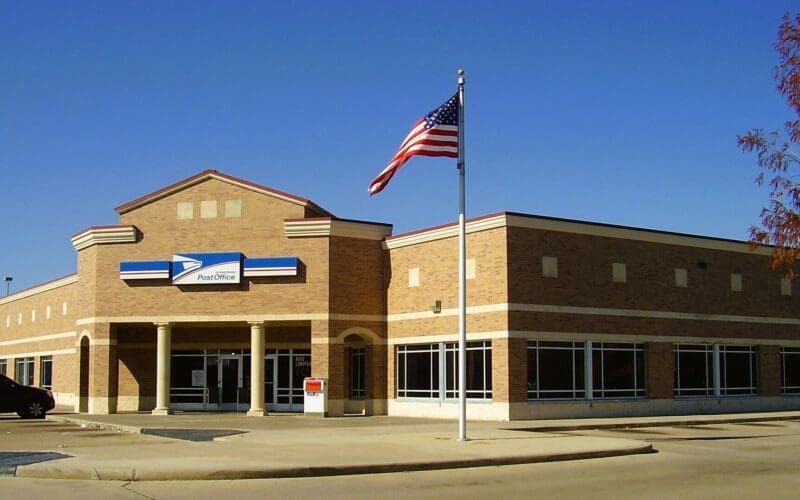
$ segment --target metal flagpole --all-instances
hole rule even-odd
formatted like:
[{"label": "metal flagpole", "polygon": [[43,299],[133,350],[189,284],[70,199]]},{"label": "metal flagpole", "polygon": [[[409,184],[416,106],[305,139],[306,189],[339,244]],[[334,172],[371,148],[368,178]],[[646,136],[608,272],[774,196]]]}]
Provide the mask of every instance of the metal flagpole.
[{"label": "metal flagpole", "polygon": [[458,353],[459,405],[459,441],[468,441],[469,439],[466,434],[466,260],[465,217],[465,183],[464,106],[464,70],[459,68],[458,73],[459,113],[458,118],[458,159],[457,164],[459,171],[459,298],[459,349]]}]

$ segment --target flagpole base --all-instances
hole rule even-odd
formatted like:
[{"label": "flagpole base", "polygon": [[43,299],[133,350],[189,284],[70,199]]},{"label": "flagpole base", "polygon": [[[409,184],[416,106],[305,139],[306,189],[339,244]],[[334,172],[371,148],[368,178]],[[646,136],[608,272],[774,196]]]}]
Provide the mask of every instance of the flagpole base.
[{"label": "flagpole base", "polygon": [[467,437],[463,437],[465,438],[458,438],[457,441],[462,442],[467,442],[471,441],[471,439]]}]

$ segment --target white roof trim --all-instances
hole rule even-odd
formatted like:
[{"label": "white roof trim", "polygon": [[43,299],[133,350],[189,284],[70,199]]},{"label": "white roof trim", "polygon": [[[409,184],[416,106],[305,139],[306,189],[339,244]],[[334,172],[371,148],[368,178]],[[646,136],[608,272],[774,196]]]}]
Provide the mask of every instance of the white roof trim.
[{"label": "white roof trim", "polygon": [[263,186],[219,172],[209,170],[162,189],[155,191],[116,208],[117,212],[121,215],[147,204],[161,199],[206,181],[212,179],[248,190],[263,194],[297,205],[328,213],[325,209],[319,207],[309,200]]},{"label": "white roof trim", "polygon": [[640,229],[585,223],[574,221],[557,220],[508,214],[508,226],[553,231],[647,242],[744,253],[753,253],[761,255],[769,255],[772,250],[766,247],[759,248],[754,251],[749,248],[746,242],[740,242],[695,236],[644,230]]},{"label": "white roof trim", "polygon": [[[393,249],[458,236],[459,229],[457,224],[454,224],[413,233],[403,236],[387,240],[383,243],[384,249]],[[496,216],[470,221],[465,224],[466,233],[472,233],[506,226],[508,223],[506,214],[501,214]]]},{"label": "white roof trim", "polygon": [[284,222],[285,233],[288,238],[302,237],[343,237],[381,241],[392,232],[391,226],[332,219],[310,219],[312,220],[288,221]]},{"label": "white roof trim", "polygon": [[78,274],[74,274],[30,288],[29,288],[0,299],[0,305],[9,303],[58,288],[64,286],[76,283],[78,280]]},{"label": "white roof trim", "polygon": [[[769,255],[773,249],[766,247],[761,247],[751,251],[747,243],[699,236],[670,233],[641,229],[573,221],[505,213],[499,215],[466,222],[466,233],[471,233],[505,226],[552,231],[655,243],[761,255]],[[458,224],[449,225],[411,233],[407,235],[389,239],[383,243],[385,249],[393,249],[458,236]]]},{"label": "white roof trim", "polygon": [[74,247],[77,251],[98,244],[123,243],[132,243],[136,241],[136,228],[133,226],[114,226],[112,227],[106,227],[90,228],[72,237],[71,240]]}]

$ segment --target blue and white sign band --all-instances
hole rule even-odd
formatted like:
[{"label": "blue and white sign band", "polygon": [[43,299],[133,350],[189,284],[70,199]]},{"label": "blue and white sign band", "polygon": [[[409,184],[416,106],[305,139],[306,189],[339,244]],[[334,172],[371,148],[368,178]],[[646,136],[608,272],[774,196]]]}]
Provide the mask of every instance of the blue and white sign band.
[{"label": "blue and white sign band", "polygon": [[171,261],[151,261],[149,262],[124,262],[120,263],[120,278],[126,280],[153,279],[166,279],[170,278],[171,268]]},{"label": "blue and white sign band", "polygon": [[296,257],[283,257],[281,258],[256,258],[244,260],[244,277],[250,277],[287,276],[297,276],[298,260]]},{"label": "blue and white sign band", "polygon": [[171,261],[120,262],[120,278],[124,280],[171,279],[173,284],[179,285],[192,284],[239,284],[242,276],[251,277],[296,276],[298,271],[298,259],[294,257],[262,258],[249,259],[236,252],[227,253],[206,253],[176,254]]}]

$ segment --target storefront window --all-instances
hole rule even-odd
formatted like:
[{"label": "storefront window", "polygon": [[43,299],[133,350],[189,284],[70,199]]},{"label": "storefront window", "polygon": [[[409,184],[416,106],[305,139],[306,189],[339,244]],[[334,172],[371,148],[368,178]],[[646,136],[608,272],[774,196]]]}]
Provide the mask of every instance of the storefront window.
[{"label": "storefront window", "polygon": [[34,381],[33,377],[34,375],[34,357],[27,357],[25,358],[17,358],[15,361],[15,376],[14,378],[16,382],[22,385],[33,385]]},{"label": "storefront window", "polygon": [[715,387],[719,388],[718,396],[745,395],[757,395],[757,352],[754,346],[714,345],[700,345],[680,344],[675,347],[676,363],[675,396],[690,396],[711,397],[716,395]]},{"label": "storefront window", "polygon": [[[200,409],[217,408],[243,410],[250,404],[251,392],[251,355],[248,349],[210,349],[189,351],[173,351],[171,355],[171,375],[170,402],[184,409]],[[265,401],[271,409],[281,411],[301,411],[304,403],[303,380],[311,374],[311,358],[309,349],[267,349],[265,353],[265,373],[264,377]]]},{"label": "storefront window", "polygon": [[675,348],[675,385],[674,392],[676,396],[710,396],[714,394],[713,372],[714,374],[713,346],[707,345],[677,344]]},{"label": "storefront window", "polygon": [[0,359],[0,374],[5,375],[7,375],[7,360],[5,359]]},{"label": "storefront window", "polygon": [[[491,341],[482,341],[480,342],[467,342],[466,349],[467,368],[466,373],[466,397],[472,399],[492,399],[492,386]],[[446,353],[446,397],[451,399],[458,398],[458,343],[447,343],[445,347]]]},{"label": "storefront window", "polygon": [[185,352],[173,352],[171,358],[170,383],[170,403],[196,403],[203,404],[205,401],[205,362],[203,353]]},{"label": "storefront window", "polygon": [[781,351],[782,365],[782,392],[785,394],[800,394],[800,348],[783,347]]},{"label": "storefront window", "polygon": [[592,393],[594,398],[622,398],[645,397],[644,378],[644,351],[643,344],[632,344],[599,342],[592,344],[592,365],[593,387]]},{"label": "storefront window", "polygon": [[527,354],[528,362],[528,399],[580,399],[585,398],[585,347],[584,342],[563,342],[529,341]]},{"label": "storefront window", "polygon": [[720,387],[721,395],[753,395],[757,393],[756,364],[756,349],[752,346],[737,346],[721,345],[719,349],[720,363]]},{"label": "storefront window", "polygon": [[397,354],[398,384],[398,398],[439,398],[439,344],[426,344],[424,345],[404,345],[398,346]]},{"label": "storefront window", "polygon": [[[435,343],[419,345],[403,345],[397,347],[397,397],[402,398],[453,399],[458,398],[458,343]],[[487,341],[467,342],[467,388],[466,397],[472,399],[492,399],[492,383],[491,342]]]},{"label": "storefront window", "polygon": [[44,389],[52,390],[53,361],[52,356],[41,356],[40,359],[40,381],[39,386]]}]

